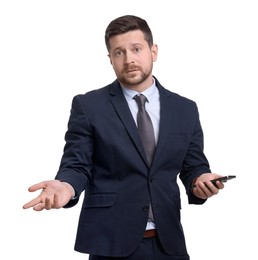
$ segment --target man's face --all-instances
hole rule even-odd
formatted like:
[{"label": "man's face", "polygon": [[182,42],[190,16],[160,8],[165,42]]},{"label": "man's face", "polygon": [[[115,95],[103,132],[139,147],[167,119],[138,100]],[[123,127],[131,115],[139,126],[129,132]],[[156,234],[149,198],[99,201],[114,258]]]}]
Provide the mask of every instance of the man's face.
[{"label": "man's face", "polygon": [[157,54],[158,50],[156,45],[154,45],[150,48],[147,42],[144,38],[144,34],[139,30],[129,31],[129,32],[111,37],[109,41],[110,45],[109,55],[111,63],[113,67],[118,80],[120,81],[123,86],[133,89],[137,88],[138,90],[141,86],[152,85],[152,71],[153,63],[157,58]]}]

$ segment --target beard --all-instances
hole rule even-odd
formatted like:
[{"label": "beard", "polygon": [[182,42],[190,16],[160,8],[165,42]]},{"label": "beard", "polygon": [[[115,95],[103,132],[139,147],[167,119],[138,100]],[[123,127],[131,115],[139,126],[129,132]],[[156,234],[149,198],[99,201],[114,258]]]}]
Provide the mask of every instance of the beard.
[{"label": "beard", "polygon": [[147,79],[148,79],[151,74],[152,70],[152,66],[151,66],[147,69],[144,71],[141,67],[137,66],[127,66],[121,74],[119,74],[117,72],[117,78],[123,86],[131,87],[136,86],[142,83]]}]

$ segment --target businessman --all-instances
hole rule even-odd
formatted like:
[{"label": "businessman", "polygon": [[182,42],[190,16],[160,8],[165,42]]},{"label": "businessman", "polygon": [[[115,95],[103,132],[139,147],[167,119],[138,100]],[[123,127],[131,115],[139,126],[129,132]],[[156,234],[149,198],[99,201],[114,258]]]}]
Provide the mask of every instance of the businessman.
[{"label": "businessman", "polygon": [[116,75],[116,80],[105,87],[74,97],[67,129],[65,136],[66,141],[60,167],[54,180],[40,182],[30,187],[29,192],[41,191],[40,195],[24,205],[24,209],[31,208],[38,211],[64,207],[68,208],[76,205],[83,191],[84,195],[75,244],[75,250],[89,255],[90,260],[124,259],[135,260],[143,259],[150,260],[189,260],[183,229],[180,220],[180,191],[177,182],[177,176],[182,181],[190,204],[202,204],[225,187],[219,180],[214,186],[210,180],[222,176],[211,172],[209,164],[203,151],[203,134],[199,118],[197,106],[195,102],[170,91],[163,87],[156,77],[152,74],[153,63],[157,60],[158,48],[154,43],[151,31],[146,21],[133,15],[126,15],[115,19],[106,27],[105,40],[109,59]]}]

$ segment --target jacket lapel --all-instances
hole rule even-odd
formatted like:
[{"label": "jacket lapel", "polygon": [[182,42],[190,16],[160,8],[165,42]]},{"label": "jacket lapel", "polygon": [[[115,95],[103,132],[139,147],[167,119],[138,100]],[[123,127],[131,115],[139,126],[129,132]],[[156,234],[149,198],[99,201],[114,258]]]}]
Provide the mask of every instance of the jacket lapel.
[{"label": "jacket lapel", "polygon": [[118,81],[117,80],[111,84],[110,93],[111,99],[110,99],[118,115],[118,116],[123,123],[132,141],[135,145],[143,160],[145,161],[146,165],[148,165],[147,159],[144,150],[138,131],[137,127],[134,120],[128,105],[123,93],[120,85]]},{"label": "jacket lapel", "polygon": [[171,93],[161,86],[157,80],[156,78],[156,83],[159,90],[160,96],[160,120],[159,137],[158,141],[155,155],[153,163],[155,166],[155,162],[159,156],[159,155],[162,150],[164,145],[166,145],[167,140],[171,125],[174,111],[173,107],[174,105],[172,101],[171,103]]}]

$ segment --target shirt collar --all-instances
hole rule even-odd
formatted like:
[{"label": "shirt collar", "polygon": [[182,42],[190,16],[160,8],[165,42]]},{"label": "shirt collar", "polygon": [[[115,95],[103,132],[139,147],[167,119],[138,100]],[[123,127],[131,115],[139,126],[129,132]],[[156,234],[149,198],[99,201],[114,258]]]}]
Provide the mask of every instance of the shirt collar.
[{"label": "shirt collar", "polygon": [[157,90],[156,83],[155,84],[155,80],[153,77],[153,84],[148,88],[144,91],[142,92],[138,92],[134,90],[127,88],[121,85],[122,89],[122,90],[127,101],[128,101],[132,100],[135,95],[137,95],[142,94],[146,96],[148,102],[150,102],[152,98]]}]

